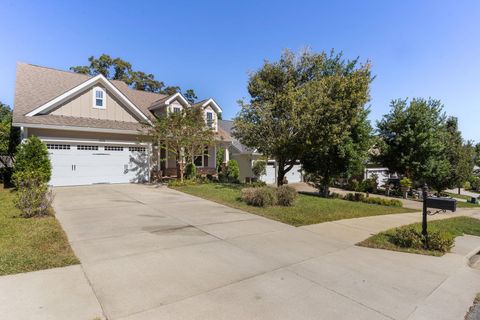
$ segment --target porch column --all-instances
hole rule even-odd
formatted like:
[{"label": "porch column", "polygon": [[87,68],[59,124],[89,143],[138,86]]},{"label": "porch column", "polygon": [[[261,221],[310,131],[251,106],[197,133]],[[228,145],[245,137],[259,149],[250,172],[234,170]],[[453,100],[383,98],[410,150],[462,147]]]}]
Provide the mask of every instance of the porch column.
[{"label": "porch column", "polygon": [[230,160],[229,149],[227,148],[225,148],[224,158],[224,162],[225,164]]}]

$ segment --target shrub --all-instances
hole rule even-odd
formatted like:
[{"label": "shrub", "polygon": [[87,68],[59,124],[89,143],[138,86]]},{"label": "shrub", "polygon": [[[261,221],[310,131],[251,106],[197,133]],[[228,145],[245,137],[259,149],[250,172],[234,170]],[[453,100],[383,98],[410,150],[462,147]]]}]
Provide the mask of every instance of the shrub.
[{"label": "shrub", "polygon": [[351,191],[359,191],[359,182],[355,179],[351,179],[347,186],[347,189]]},{"label": "shrub", "polygon": [[372,193],[376,191],[378,186],[377,180],[373,178],[369,178],[371,179],[366,179],[361,182],[359,187],[359,191],[365,192]]},{"label": "shrub", "polygon": [[196,167],[194,163],[188,163],[185,168],[185,178],[188,179],[192,179],[196,177]]},{"label": "shrub", "polygon": [[263,207],[276,204],[276,197],[275,190],[270,187],[260,187],[258,188],[243,188],[242,190],[241,199],[246,203],[253,206]]},{"label": "shrub", "polygon": [[261,176],[266,174],[266,161],[264,160],[255,160],[252,166],[252,171],[255,177],[259,178]]},{"label": "shrub", "polygon": [[471,190],[471,185],[469,181],[467,181],[463,184],[463,188],[466,190]]},{"label": "shrub", "polygon": [[282,185],[276,189],[277,203],[278,205],[285,206],[292,206],[297,196],[297,191],[293,187],[286,185]]},{"label": "shrub", "polygon": [[345,200],[351,201],[355,201],[355,197],[353,193],[348,193],[342,198]]},{"label": "shrub", "polygon": [[34,136],[31,136],[18,146],[15,158],[14,171],[13,177],[14,181],[19,180],[15,177],[22,172],[34,172],[34,175],[43,182],[48,183],[51,176],[51,164],[48,155],[48,150],[45,144],[38,138]]},{"label": "shrub", "polygon": [[362,193],[355,193],[354,196],[354,201],[362,202],[365,201],[365,197],[366,198],[364,194]]},{"label": "shrub", "polygon": [[248,184],[251,187],[262,187],[266,186],[266,183],[263,181],[255,181]]},{"label": "shrub", "polygon": [[214,180],[214,176],[212,174],[208,174],[207,173],[206,178],[209,182],[213,182]]},{"label": "shrub", "polygon": [[172,180],[168,182],[168,186],[171,187],[176,187],[192,185],[196,185],[198,183],[194,180],[185,179],[183,182],[180,180]]},{"label": "shrub", "polygon": [[239,181],[239,177],[240,171],[239,166],[237,161],[232,159],[228,161],[226,171],[226,175],[228,182],[234,183],[238,183]]},{"label": "shrub", "polygon": [[329,195],[329,197],[335,199],[339,199],[343,198],[341,194],[335,192],[331,192]]},{"label": "shrub", "polygon": [[15,204],[17,208],[21,210],[23,217],[29,218],[31,217],[48,215],[51,211],[51,206],[53,199],[53,193],[46,183],[44,182],[45,176],[33,171],[20,171],[16,173],[15,180],[15,184],[17,188],[17,191],[15,199]]},{"label": "shrub", "polygon": [[379,205],[390,206],[402,207],[402,205],[403,205],[401,201],[396,199],[386,199],[378,197],[368,197],[363,200],[363,202],[371,204],[375,204]]},{"label": "shrub", "polygon": [[406,177],[405,177],[400,180],[400,185],[405,188],[411,188],[412,186],[412,180]]},{"label": "shrub", "polygon": [[425,238],[421,233],[420,229],[412,226],[408,226],[395,229],[388,233],[389,241],[400,247],[415,249],[425,249],[443,252],[444,253],[449,251],[454,243],[454,237],[452,234],[433,229],[428,230],[428,248],[427,246],[427,242]]}]

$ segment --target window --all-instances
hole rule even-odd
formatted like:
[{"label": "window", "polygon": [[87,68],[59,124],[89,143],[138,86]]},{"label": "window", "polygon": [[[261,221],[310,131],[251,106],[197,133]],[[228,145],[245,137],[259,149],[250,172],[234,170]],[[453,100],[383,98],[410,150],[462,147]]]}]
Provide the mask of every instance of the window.
[{"label": "window", "polygon": [[60,144],[47,144],[47,149],[54,150],[70,150],[70,145]]},{"label": "window", "polygon": [[106,107],[106,94],[105,90],[99,87],[95,87],[93,91],[94,92],[93,99],[94,100],[93,103],[94,108],[101,109],[105,109]]},{"label": "window", "polygon": [[98,150],[98,146],[90,145],[77,145],[77,150],[91,150],[96,151]]},{"label": "window", "polygon": [[129,151],[134,152],[145,152],[146,148],[144,147],[129,147]]},{"label": "window", "polygon": [[206,115],[206,119],[207,125],[209,128],[213,128],[214,124],[214,122],[213,113],[211,112],[207,112]]},{"label": "window", "polygon": [[208,147],[205,147],[203,154],[204,155],[200,155],[194,156],[193,163],[194,163],[196,167],[204,167],[208,166]]},{"label": "window", "polygon": [[181,111],[180,107],[174,107],[173,110],[174,113],[180,113]]},{"label": "window", "polygon": [[104,149],[106,151],[123,151],[123,147],[119,146],[105,146]]}]

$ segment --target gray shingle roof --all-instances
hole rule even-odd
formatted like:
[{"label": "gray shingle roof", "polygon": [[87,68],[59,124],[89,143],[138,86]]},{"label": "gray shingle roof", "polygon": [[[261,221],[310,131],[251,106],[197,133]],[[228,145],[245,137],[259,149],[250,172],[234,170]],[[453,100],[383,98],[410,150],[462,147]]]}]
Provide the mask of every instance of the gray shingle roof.
[{"label": "gray shingle roof", "polygon": [[241,143],[237,139],[232,136],[233,126],[234,122],[231,120],[219,120],[218,125],[219,129],[221,128],[231,136],[232,146],[236,149],[237,149],[239,153],[254,153],[253,149],[249,148]]},{"label": "gray shingle roof", "polygon": [[[81,127],[124,130],[139,130],[143,127],[141,123],[126,122],[88,118],[63,116],[47,114],[48,115],[36,115],[32,117],[28,117],[25,115],[69,90],[92,78],[92,76],[65,71],[24,63],[18,63],[16,73],[16,84],[14,101],[13,118],[13,123],[36,124],[61,126],[70,127]],[[153,102],[166,100],[170,96],[161,94],[131,89],[126,83],[116,80],[108,80],[148,117],[152,120],[153,116],[149,109]],[[215,139],[228,142],[233,139],[228,132],[219,127]]]}]

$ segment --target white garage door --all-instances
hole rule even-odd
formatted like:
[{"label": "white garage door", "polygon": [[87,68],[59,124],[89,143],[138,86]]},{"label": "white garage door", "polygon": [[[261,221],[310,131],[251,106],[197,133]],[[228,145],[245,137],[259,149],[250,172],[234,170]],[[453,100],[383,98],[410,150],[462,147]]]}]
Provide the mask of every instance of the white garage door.
[{"label": "white garage door", "polygon": [[[276,184],[277,170],[276,166],[276,162],[272,160],[267,161],[266,171],[266,175],[262,176],[260,179],[268,184]],[[301,182],[302,180],[302,174],[301,165],[299,164],[295,164],[289,172],[287,172],[285,176],[288,182],[288,183],[292,183]]]},{"label": "white garage door", "polygon": [[148,177],[148,166],[147,151],[146,147],[132,146],[85,144],[74,144],[47,142],[46,143],[49,151],[49,155],[52,165],[52,176],[49,184],[54,186],[83,185],[101,183],[118,183],[141,182],[147,181]]}]

